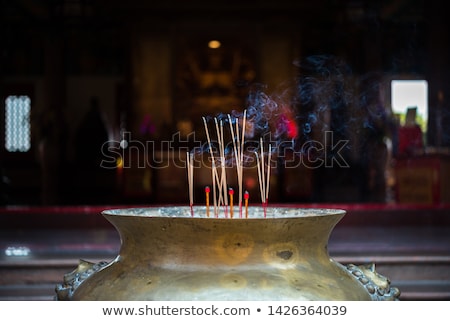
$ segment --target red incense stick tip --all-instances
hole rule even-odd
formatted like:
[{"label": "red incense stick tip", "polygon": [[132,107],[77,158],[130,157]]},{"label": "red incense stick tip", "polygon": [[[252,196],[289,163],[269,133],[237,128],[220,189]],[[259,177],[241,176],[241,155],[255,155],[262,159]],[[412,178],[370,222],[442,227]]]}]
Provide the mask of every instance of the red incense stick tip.
[{"label": "red incense stick tip", "polygon": [[209,193],[210,192],[210,188],[211,187],[207,186],[205,188],[205,193]]},{"label": "red incense stick tip", "polygon": [[247,191],[245,191],[244,195],[244,199],[249,199],[249,192]]},{"label": "red incense stick tip", "polygon": [[234,194],[234,190],[231,188],[229,188],[229,195],[233,195]]}]

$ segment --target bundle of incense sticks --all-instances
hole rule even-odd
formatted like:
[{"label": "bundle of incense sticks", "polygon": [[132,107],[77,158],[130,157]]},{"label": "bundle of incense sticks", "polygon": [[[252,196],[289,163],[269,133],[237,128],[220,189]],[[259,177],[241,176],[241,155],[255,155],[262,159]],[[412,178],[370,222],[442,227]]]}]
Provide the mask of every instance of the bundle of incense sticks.
[{"label": "bundle of incense sticks", "polygon": [[[219,217],[220,209],[222,207],[225,218],[234,218],[234,188],[228,187],[227,180],[224,135],[224,128],[223,121],[214,117],[215,127],[215,131],[218,149],[218,156],[215,155],[209,130],[206,118],[203,116],[203,121],[209,148],[211,163],[211,168],[212,186],[205,186],[206,210],[206,216],[210,218],[210,193],[212,187],[213,206],[214,217]],[[245,109],[243,116],[241,129],[238,117],[233,119],[228,114],[229,130],[232,138],[234,155],[238,185],[238,198],[239,218],[243,218],[243,197],[245,202],[245,218],[248,218],[248,209],[249,195],[248,191],[243,192],[243,178],[246,120],[247,114]],[[269,196],[271,157],[271,145],[269,144],[268,150],[267,165],[265,165],[265,154],[263,140],[261,137],[260,142],[260,153],[255,152],[257,162],[258,178],[262,205],[264,209],[264,216],[266,216],[266,210]],[[193,182],[193,154],[188,152],[187,159],[189,194],[190,204],[192,216],[194,215]]]},{"label": "bundle of incense sticks", "polygon": [[244,147],[244,143],[246,120],[246,110],[244,110],[242,125],[242,131],[240,136],[239,133],[239,123],[236,118],[235,123],[236,129],[233,128],[233,123],[229,114],[228,115],[230,130],[232,137],[235,158],[237,175],[238,180],[239,194],[239,217],[242,218],[242,197],[243,175],[243,163]]},{"label": "bundle of incense sticks", "polygon": [[269,144],[268,150],[267,169],[264,162],[264,147],[262,137],[260,140],[260,155],[256,152],[255,152],[257,163],[257,169],[259,182],[261,199],[262,205],[264,209],[264,216],[266,217],[269,193],[270,181],[271,157],[271,144]]}]

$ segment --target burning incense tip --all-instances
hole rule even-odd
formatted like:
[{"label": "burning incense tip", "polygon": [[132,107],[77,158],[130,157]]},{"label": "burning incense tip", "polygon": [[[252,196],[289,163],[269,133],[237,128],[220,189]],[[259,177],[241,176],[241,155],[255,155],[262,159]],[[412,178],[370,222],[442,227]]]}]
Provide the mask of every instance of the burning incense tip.
[{"label": "burning incense tip", "polygon": [[211,187],[207,186],[205,188],[205,193],[209,193],[210,192],[210,188]]},{"label": "burning incense tip", "polygon": [[245,206],[245,217],[248,218],[248,208],[249,192],[247,191],[246,190],[244,194]]},{"label": "burning incense tip", "polygon": [[234,211],[234,207],[233,200],[234,190],[231,188],[229,188],[230,204],[230,217],[233,218]]}]

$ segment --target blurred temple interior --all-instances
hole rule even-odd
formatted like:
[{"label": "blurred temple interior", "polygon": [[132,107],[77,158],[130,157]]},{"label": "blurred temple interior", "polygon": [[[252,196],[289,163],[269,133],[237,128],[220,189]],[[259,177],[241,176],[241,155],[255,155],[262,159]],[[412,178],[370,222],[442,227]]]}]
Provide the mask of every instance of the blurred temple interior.
[{"label": "blurred temple interior", "polygon": [[[450,126],[450,72],[449,23],[443,1],[403,0],[232,1],[58,0],[3,1],[0,16],[2,46],[0,62],[0,250],[0,300],[52,300],[55,283],[75,267],[79,258],[94,260],[114,258],[121,244],[116,230],[99,214],[104,208],[205,204],[204,188],[211,185],[209,131],[216,140],[216,121],[225,128],[224,153],[233,158],[233,137],[228,129],[231,119],[243,125],[244,114],[247,120],[244,137],[250,151],[262,144],[271,154],[269,204],[293,204],[298,207],[343,208],[348,212],[330,237],[329,253],[343,262],[377,261],[378,270],[400,288],[404,300],[450,300]],[[246,154],[242,186],[250,195],[250,202],[261,204],[256,158]],[[231,160],[228,185],[237,190],[238,181]],[[195,162],[194,179],[190,182],[187,170],[188,154]]]}]

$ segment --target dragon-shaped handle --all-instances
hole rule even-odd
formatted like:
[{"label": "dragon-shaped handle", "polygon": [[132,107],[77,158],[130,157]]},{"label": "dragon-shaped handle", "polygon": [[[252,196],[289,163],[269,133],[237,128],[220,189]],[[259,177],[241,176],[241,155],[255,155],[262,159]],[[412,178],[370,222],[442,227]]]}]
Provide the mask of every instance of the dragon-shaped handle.
[{"label": "dragon-shaped handle", "polygon": [[373,301],[395,301],[399,300],[400,293],[399,289],[395,287],[391,287],[390,282],[388,278],[381,275],[375,271],[375,263],[361,265],[348,264],[346,267],[350,274],[360,282],[365,288],[371,297]]},{"label": "dragon-shaped handle", "polygon": [[108,263],[104,261],[97,263],[92,263],[84,260],[80,260],[77,268],[73,271],[64,275],[64,284],[58,284],[55,289],[56,293],[56,300],[60,301],[64,301],[71,300],[73,294],[77,288],[82,282],[95,273],[107,265]]}]

